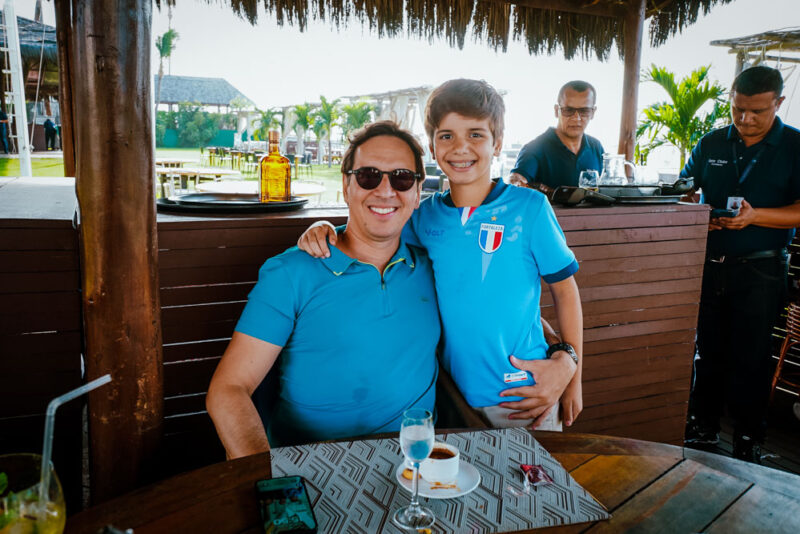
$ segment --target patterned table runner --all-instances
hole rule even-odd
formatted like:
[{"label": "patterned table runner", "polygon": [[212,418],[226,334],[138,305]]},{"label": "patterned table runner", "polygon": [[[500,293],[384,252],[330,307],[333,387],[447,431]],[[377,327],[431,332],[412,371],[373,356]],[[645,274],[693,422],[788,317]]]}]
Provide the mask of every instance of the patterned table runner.
[{"label": "patterned table runner", "polygon": [[[511,532],[534,528],[588,522],[607,519],[609,515],[605,508],[580,486],[546,450],[524,429],[500,429],[437,436],[437,441],[444,441],[459,448],[462,460],[470,463],[480,471],[481,483],[477,489],[462,497],[444,500],[420,498],[420,502],[434,512],[437,520],[432,531],[445,533]],[[398,486],[394,472],[403,459],[398,438],[317,444],[278,448],[271,451],[273,477],[299,475],[305,478],[321,533],[346,533],[403,532],[391,522],[391,513],[410,502],[410,493]],[[524,493],[522,475],[518,464],[541,464],[555,482]]]}]

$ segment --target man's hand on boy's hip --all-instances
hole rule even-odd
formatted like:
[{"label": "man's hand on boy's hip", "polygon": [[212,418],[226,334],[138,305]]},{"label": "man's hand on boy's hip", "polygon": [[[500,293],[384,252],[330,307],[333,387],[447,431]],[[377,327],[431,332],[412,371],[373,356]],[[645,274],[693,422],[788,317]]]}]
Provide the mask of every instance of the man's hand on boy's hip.
[{"label": "man's hand on boy's hip", "polygon": [[508,417],[512,419],[525,419],[532,418],[536,419],[533,424],[534,428],[539,424],[550,407],[558,403],[575,373],[578,367],[567,352],[557,351],[550,359],[540,360],[521,360],[510,355],[509,360],[514,367],[530,372],[536,384],[529,386],[525,386],[507,389],[501,392],[500,397],[512,396],[525,397],[519,401],[503,402],[499,406],[518,411]]}]

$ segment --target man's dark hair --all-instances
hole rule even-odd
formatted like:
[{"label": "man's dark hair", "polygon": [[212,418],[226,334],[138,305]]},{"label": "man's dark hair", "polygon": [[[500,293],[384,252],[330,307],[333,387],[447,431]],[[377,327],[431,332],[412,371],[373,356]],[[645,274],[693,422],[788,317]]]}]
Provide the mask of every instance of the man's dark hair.
[{"label": "man's dark hair", "polygon": [[425,172],[423,160],[423,150],[419,142],[412,133],[402,128],[393,121],[386,120],[369,124],[363,128],[358,130],[349,136],[350,143],[345,152],[342,159],[341,170],[343,174],[353,169],[355,154],[356,149],[370,139],[380,136],[389,136],[398,138],[408,145],[414,156],[416,168],[415,171],[419,176],[418,181],[425,179]]},{"label": "man's dark hair", "polygon": [[593,85],[588,82],[579,80],[575,80],[565,83],[560,89],[557,98],[559,104],[566,90],[570,89],[576,92],[581,93],[590,90],[592,94],[593,106],[596,102],[597,98],[596,90]]},{"label": "man's dark hair", "polygon": [[780,97],[783,89],[783,78],[778,70],[767,66],[755,66],[741,72],[735,79],[732,84],[731,91],[748,96],[769,92],[774,92],[776,98]]},{"label": "man's dark hair", "polygon": [[505,108],[502,96],[489,84],[483,80],[463,79],[452,79],[435,88],[428,100],[425,115],[425,129],[430,141],[434,142],[434,134],[444,117],[453,112],[463,116],[475,119],[489,119],[489,127],[495,141],[503,137]]}]

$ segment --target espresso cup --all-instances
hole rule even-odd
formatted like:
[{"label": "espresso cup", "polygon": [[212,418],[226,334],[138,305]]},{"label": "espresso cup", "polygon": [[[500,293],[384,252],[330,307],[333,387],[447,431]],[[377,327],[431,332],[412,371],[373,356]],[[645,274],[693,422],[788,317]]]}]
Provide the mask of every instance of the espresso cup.
[{"label": "espresso cup", "polygon": [[430,455],[426,460],[421,463],[419,472],[423,479],[430,483],[434,483],[449,484],[454,483],[458,474],[460,458],[459,451],[456,447],[442,442],[436,442]]}]

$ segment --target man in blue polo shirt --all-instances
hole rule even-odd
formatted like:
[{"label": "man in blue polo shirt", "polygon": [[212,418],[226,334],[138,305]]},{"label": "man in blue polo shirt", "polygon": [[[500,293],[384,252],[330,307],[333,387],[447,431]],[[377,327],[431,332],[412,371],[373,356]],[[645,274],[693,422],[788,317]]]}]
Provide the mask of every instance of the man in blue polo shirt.
[{"label": "man in blue polo shirt", "polygon": [[[266,261],[208,390],[207,406],[229,458],[261,452],[271,447],[399,430],[403,411],[414,406],[433,411],[437,368],[435,352],[441,331],[430,259],[419,249],[408,246],[401,239],[401,230],[419,203],[421,181],[424,177],[422,149],[412,134],[387,121],[370,125],[354,137],[343,158],[343,194],[349,208],[349,220],[329,258],[316,259],[294,248]],[[265,430],[250,396],[276,362],[280,369],[279,397]]]},{"label": "man in blue polo shirt", "polygon": [[726,404],[735,423],[734,457],[756,462],[760,461],[760,443],[765,437],[770,381],[771,332],[786,295],[787,247],[800,221],[800,131],[783,124],[776,114],[784,99],[781,95],[783,83],[780,73],[772,68],[757,66],[744,71],[734,80],[731,92],[731,113],[733,125],[712,131],[699,141],[680,176],[694,176],[694,185],[702,189],[704,201],[713,207],[738,209],[738,216],[713,218],[710,222],[699,315],[697,344],[699,356],[695,363],[695,378],[690,400],[686,442],[691,445],[709,445],[718,442],[719,420]]},{"label": "man in blue polo shirt", "polygon": [[577,186],[580,172],[584,170],[602,171],[602,157],[604,150],[599,140],[584,133],[596,110],[596,91],[592,85],[584,81],[570,81],[561,88],[558,95],[558,103],[554,106],[555,116],[558,120],[556,128],[549,128],[541,135],[523,147],[511,172],[510,182],[515,185],[535,188],[547,194],[560,185]]}]

